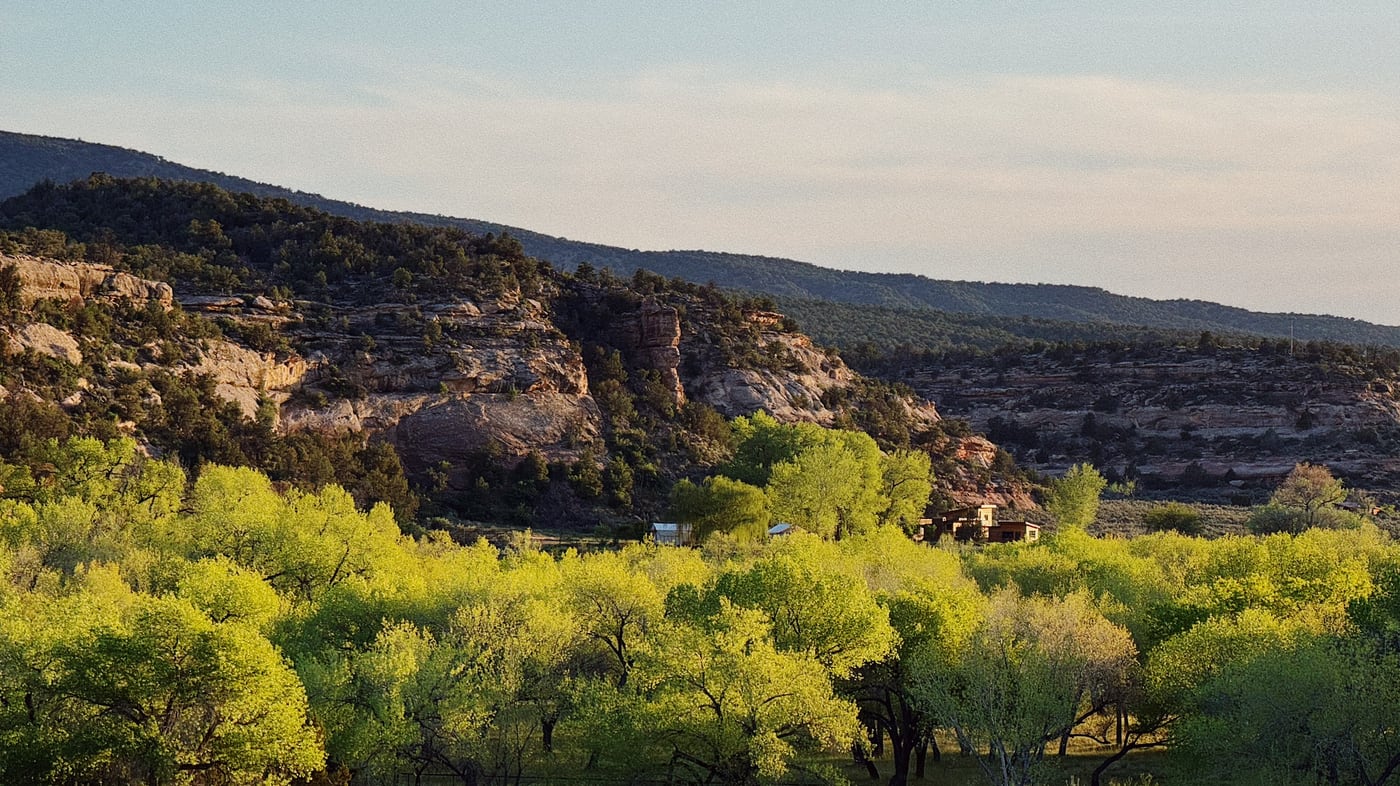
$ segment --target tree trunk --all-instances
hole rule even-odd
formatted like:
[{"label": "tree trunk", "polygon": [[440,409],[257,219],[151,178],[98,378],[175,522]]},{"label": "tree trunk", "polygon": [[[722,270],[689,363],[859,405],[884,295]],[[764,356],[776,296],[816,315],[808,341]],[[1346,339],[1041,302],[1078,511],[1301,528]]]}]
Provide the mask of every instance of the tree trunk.
[{"label": "tree trunk", "polygon": [[1113,764],[1125,756],[1132,748],[1131,746],[1121,746],[1119,750],[1107,758],[1092,772],[1091,779],[1091,786],[1101,786],[1101,780],[1103,775],[1108,769]]},{"label": "tree trunk", "polygon": [[880,776],[879,772],[875,765],[867,756],[863,745],[861,741],[857,739],[852,746],[851,751],[854,762],[864,766],[867,772],[872,780],[878,780]]},{"label": "tree trunk", "polygon": [[894,773],[889,782],[889,786],[905,786],[908,780],[910,765],[910,760],[916,747],[914,738],[907,735],[902,735],[898,738],[892,737]]},{"label": "tree trunk", "polygon": [[541,723],[542,745],[544,752],[549,753],[553,753],[553,734],[555,726],[557,722],[557,718],[551,716],[542,718]]},{"label": "tree trunk", "polygon": [[927,756],[931,743],[933,748],[935,761],[939,761],[939,752],[937,747],[936,740],[932,740],[930,735],[921,736],[915,750],[915,777],[919,779],[923,779],[925,775],[925,768]]}]

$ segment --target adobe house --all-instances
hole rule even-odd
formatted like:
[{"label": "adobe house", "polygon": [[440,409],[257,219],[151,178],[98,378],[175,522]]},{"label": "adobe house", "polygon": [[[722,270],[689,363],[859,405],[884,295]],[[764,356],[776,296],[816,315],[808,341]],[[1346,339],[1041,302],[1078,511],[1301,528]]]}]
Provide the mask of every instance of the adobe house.
[{"label": "adobe house", "polygon": [[934,540],[945,535],[950,535],[956,540],[964,541],[973,540],[992,543],[999,542],[1038,541],[1040,534],[1040,526],[1024,519],[1002,519],[997,516],[998,506],[993,504],[959,508],[948,511],[939,516],[933,535]]}]

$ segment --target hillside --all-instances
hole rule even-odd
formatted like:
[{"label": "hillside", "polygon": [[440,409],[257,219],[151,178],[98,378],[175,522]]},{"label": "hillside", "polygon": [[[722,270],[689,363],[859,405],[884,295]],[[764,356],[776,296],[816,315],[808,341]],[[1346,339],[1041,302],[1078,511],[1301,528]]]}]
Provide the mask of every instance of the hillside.
[{"label": "hillside", "polygon": [[666,276],[785,298],[829,300],[853,304],[934,310],[997,317],[1024,317],[1080,323],[1109,323],[1195,332],[1238,333],[1362,344],[1400,345],[1400,328],[1331,316],[1264,313],[1197,300],[1155,300],[1117,295],[1099,288],[1057,285],[1007,284],[937,280],[915,275],[841,271],[786,259],[701,251],[639,251],[569,240],[482,221],[414,213],[389,212],[183,166],[146,153],[83,142],[0,132],[0,198],[20,194],[42,178],[61,184],[99,171],[121,177],[154,177],[212,183],[228,190],[287,199],[295,203],[362,220],[414,222],[481,233],[508,232],[522,244],[525,252],[567,271],[585,263],[627,275],[640,268]]},{"label": "hillside", "polygon": [[899,387],[862,378],[772,313],[712,289],[642,273],[626,280],[598,273],[565,274],[525,255],[513,240],[444,228],[360,222],[206,185],[96,177],[67,186],[45,185],[0,204],[0,270],[5,272],[0,344],[8,356],[0,377],[0,453],[14,458],[48,437],[129,434],[194,468],[207,462],[257,465],[282,483],[342,482],[364,502],[385,499],[410,508],[415,494],[427,503],[426,511],[489,521],[589,528],[601,521],[636,522],[663,514],[668,491],[677,478],[703,474],[726,456],[730,435],[724,419],[764,410],[785,422],[805,421],[866,431],[886,448],[921,447],[935,456],[945,497],[1030,504],[1029,493],[993,445],[941,420],[936,410]]},{"label": "hillside", "polygon": [[1400,497],[1400,352],[1365,350],[1315,343],[1292,345],[1284,339],[1241,342],[1200,341],[1189,344],[1130,343],[1051,347],[993,354],[891,355],[858,364],[863,371],[908,385],[1005,447],[1025,466],[1054,474],[1079,461],[1091,461],[1113,479],[1133,479],[1145,495],[1249,504],[1261,504],[1297,462],[1323,463],[1355,485],[1392,502]]}]

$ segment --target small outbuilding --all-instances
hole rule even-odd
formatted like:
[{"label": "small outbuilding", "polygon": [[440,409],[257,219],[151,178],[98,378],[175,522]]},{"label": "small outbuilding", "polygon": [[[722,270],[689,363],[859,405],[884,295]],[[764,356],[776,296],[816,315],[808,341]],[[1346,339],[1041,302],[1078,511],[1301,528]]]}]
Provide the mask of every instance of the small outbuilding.
[{"label": "small outbuilding", "polygon": [[798,528],[791,524],[786,522],[778,522],[767,530],[767,534],[770,538],[784,536],[797,532]]},{"label": "small outbuilding", "polygon": [[665,522],[651,523],[650,534],[657,545],[683,546],[692,545],[693,538],[691,525],[687,523]]}]

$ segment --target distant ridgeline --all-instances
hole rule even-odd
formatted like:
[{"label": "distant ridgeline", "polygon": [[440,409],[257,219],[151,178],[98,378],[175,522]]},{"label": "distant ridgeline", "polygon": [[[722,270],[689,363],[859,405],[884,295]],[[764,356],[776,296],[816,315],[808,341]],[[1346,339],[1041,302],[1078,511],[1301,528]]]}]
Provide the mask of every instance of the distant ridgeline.
[{"label": "distant ridgeline", "polygon": [[[914,275],[841,271],[785,259],[701,251],[640,251],[574,241],[482,221],[416,213],[384,211],[176,164],[146,153],[78,141],[0,132],[0,198],[21,193],[42,179],[64,183],[99,171],[122,177],[154,177],[212,183],[229,190],[276,197],[355,219],[395,222],[408,221],[481,233],[509,232],[527,253],[568,271],[585,262],[596,269],[609,268],[623,276],[643,268],[664,276],[765,294],[778,298],[823,340],[848,348],[868,339],[885,348],[910,341],[921,349],[942,349],[948,346],[917,341],[918,331],[896,326],[888,341],[870,337],[881,329],[870,323],[928,323],[928,310],[978,316],[952,319],[952,329],[1031,340],[1116,339],[1137,333],[1117,326],[1140,326],[1169,331],[1245,334],[1360,344],[1400,346],[1400,328],[1329,316],[1263,313],[1196,300],[1155,300],[1122,296],[1092,287],[941,281]],[[883,307],[875,311],[866,308],[843,311],[840,319],[820,320],[812,300]],[[1092,325],[1088,328],[1046,325],[1043,320]]]}]

